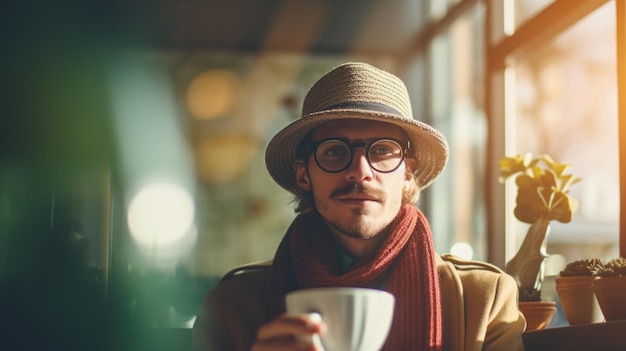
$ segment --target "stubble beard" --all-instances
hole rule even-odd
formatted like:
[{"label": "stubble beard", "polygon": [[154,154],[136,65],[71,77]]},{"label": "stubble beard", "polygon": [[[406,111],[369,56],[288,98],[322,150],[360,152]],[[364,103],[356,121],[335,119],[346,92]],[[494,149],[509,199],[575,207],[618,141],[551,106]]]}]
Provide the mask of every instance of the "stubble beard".
[{"label": "stubble beard", "polygon": [[[330,221],[329,223],[334,227],[341,233],[349,237],[362,240],[367,240],[375,237],[382,231],[382,227],[380,230],[374,227],[366,221],[363,216],[358,216],[354,221],[346,223],[341,223],[337,221]],[[361,212],[356,210],[352,212]]]},{"label": "stubble beard", "polygon": [[[343,219],[334,215],[330,209],[327,200],[323,199],[316,199],[316,208],[320,214],[324,213],[327,215],[322,215],[326,222],[341,233],[351,238],[363,240],[367,240],[375,237],[386,229],[393,218],[387,223],[378,222],[375,218],[369,219],[370,211],[365,208],[355,208],[349,209],[352,215],[347,219]],[[384,203],[386,199],[384,192],[376,190],[357,184],[350,184],[338,189],[329,194],[331,199],[343,195],[353,193],[366,193]]]},{"label": "stubble beard", "polygon": [[[376,225],[367,219],[369,212],[367,209],[360,208],[350,209],[353,216],[350,220],[343,220],[327,216],[322,216],[328,224],[335,228],[339,232],[349,237],[362,240],[367,240],[375,237],[385,229],[388,225]],[[320,213],[324,212],[328,207],[325,201],[322,200],[317,202],[317,208]]]}]

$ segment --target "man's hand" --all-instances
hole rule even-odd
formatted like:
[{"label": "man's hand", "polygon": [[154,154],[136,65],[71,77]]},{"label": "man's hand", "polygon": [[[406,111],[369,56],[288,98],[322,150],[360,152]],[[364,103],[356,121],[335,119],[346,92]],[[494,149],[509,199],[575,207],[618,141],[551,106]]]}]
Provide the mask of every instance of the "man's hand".
[{"label": "man's hand", "polygon": [[253,346],[251,351],[263,351],[268,350],[275,351],[292,350],[315,351],[323,351],[316,334],[322,334],[326,332],[326,326],[321,320],[318,314],[300,314],[296,315],[290,314],[282,314],[274,320],[260,327],[257,334],[257,340]]}]

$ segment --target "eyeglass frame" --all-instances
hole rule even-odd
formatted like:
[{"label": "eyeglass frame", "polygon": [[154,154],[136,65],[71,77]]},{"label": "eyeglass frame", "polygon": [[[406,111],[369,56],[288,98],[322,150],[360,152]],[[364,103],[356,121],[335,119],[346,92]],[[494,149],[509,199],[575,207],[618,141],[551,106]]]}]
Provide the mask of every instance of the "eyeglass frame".
[{"label": "eyeglass frame", "polygon": [[[356,148],[364,148],[366,159],[370,168],[381,173],[390,173],[398,169],[403,162],[406,162],[408,152],[410,149],[410,141],[402,141],[392,138],[384,137],[386,138],[378,138],[365,142],[361,141],[351,142],[346,138],[331,137],[315,141],[310,141],[308,147],[310,152],[313,156],[318,167],[325,172],[330,173],[339,173],[349,168],[353,164]],[[329,171],[320,165],[317,155],[317,149],[324,143],[330,141],[339,141],[345,144],[350,152],[350,158],[346,165],[341,169],[334,171]],[[400,148],[402,154],[397,166],[390,170],[386,171],[381,171],[372,165],[369,153],[371,146],[378,142],[385,140],[395,142]]]}]

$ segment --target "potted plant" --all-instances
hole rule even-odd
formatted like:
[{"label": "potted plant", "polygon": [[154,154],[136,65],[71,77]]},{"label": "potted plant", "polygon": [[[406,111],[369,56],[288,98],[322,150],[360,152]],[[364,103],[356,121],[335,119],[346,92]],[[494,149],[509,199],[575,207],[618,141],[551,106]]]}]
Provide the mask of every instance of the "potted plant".
[{"label": "potted plant", "polygon": [[603,314],[606,321],[611,321],[615,320],[626,319],[626,295],[623,294],[626,289],[626,259],[622,257],[607,261],[603,268],[598,271],[598,279],[594,280],[592,287],[594,291]]},{"label": "potted plant", "polygon": [[[554,301],[549,301],[537,304],[529,304],[525,302],[541,302],[541,286],[543,281],[545,260],[548,256],[546,249],[551,220],[556,220],[563,223],[570,222],[573,214],[577,208],[577,201],[568,194],[570,186],[581,179],[566,173],[571,165],[553,161],[551,157],[545,154],[535,157],[528,153],[522,156],[505,157],[500,160],[500,182],[504,183],[507,179],[514,177],[518,188],[514,213],[515,217],[522,222],[531,224],[523,241],[517,253],[505,266],[505,271],[513,277],[517,283],[519,290],[520,309],[529,320],[531,315],[537,315],[537,308],[550,319],[556,310]],[[536,323],[537,328],[541,328],[550,322]],[[530,321],[527,329],[532,329]],[[534,309],[525,311],[526,307]]]},{"label": "potted plant", "polygon": [[578,260],[568,263],[555,280],[557,293],[558,292],[564,314],[570,325],[574,325],[587,324],[601,322],[604,318],[593,290],[593,283],[597,278],[600,271],[604,268],[604,263],[595,257],[594,259],[588,259]]}]

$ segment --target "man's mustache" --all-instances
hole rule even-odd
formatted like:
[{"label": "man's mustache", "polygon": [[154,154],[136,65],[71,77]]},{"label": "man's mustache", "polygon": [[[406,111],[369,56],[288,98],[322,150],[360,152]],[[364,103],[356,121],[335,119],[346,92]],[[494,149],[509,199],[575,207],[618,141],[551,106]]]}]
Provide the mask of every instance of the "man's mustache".
[{"label": "man's mustache", "polygon": [[380,190],[371,188],[360,184],[352,183],[337,189],[331,192],[330,197],[331,198],[358,193],[367,195],[377,200],[382,201],[384,198],[384,192]]}]

